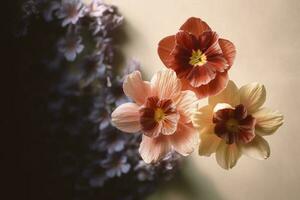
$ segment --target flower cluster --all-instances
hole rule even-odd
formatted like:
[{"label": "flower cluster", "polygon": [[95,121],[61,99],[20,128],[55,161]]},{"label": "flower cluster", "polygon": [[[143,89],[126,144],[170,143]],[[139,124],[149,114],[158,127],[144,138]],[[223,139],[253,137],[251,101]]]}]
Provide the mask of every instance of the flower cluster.
[{"label": "flower cluster", "polygon": [[[99,40],[104,43],[103,38],[106,38],[110,31],[111,31],[118,27],[123,22],[123,17],[117,14],[114,6],[106,4],[101,0],[93,0],[89,3],[85,3],[80,0],[63,0],[59,1],[55,0],[56,1],[50,1],[46,7],[43,7],[43,16],[46,21],[51,22],[57,19],[60,21],[62,27],[66,27],[66,34],[58,43],[58,47],[59,51],[63,54],[68,61],[74,61],[79,54],[83,51],[84,47],[82,43],[82,38],[80,35],[81,27],[87,23],[88,25],[87,29],[90,33],[94,39],[94,43],[99,44]],[[100,47],[97,48],[101,49]]]},{"label": "flower cluster", "polygon": [[[242,154],[259,159],[265,159],[269,157],[270,153],[269,145],[263,137],[274,133],[283,123],[283,117],[280,113],[262,107],[266,98],[266,91],[263,85],[256,83],[249,84],[237,89],[236,85],[228,79],[228,72],[234,62],[236,51],[234,44],[226,39],[219,38],[218,34],[211,29],[207,23],[198,18],[192,17],[187,20],[176,34],[165,38],[160,41],[158,47],[158,53],[161,60],[168,69],[157,72],[149,82],[142,80],[140,72],[134,72],[127,76],[123,84],[124,93],[136,103],[121,104],[112,114],[112,123],[119,129],[125,132],[134,133],[140,130],[143,134],[139,152],[146,163],[154,163],[158,161],[167,153],[174,150],[184,156],[190,155],[198,144],[197,130],[199,132],[201,141],[199,145],[199,155],[209,156],[215,152],[218,164],[225,169],[229,169],[233,167]],[[202,107],[196,105],[203,97],[208,97],[209,105]]]},{"label": "flower cluster", "polygon": [[[26,15],[36,15],[36,17],[28,18],[29,29],[22,39],[23,43],[18,45],[25,50],[30,44],[35,53],[24,51],[24,65],[31,78],[30,81],[23,81],[28,85],[33,83],[31,98],[39,103],[32,105],[34,119],[40,122],[41,129],[38,137],[47,142],[47,166],[53,166],[51,173],[46,169],[43,173],[53,175],[56,186],[51,185],[52,181],[43,180],[44,188],[63,190],[67,197],[64,199],[133,199],[140,199],[156,189],[158,185],[172,178],[178,170],[180,162],[178,155],[174,150],[163,156],[161,160],[154,165],[147,165],[139,155],[139,147],[142,137],[138,135],[126,134],[112,126],[111,119],[111,112],[118,106],[130,101],[128,97],[124,95],[122,87],[126,75],[141,68],[139,63],[133,60],[121,70],[112,65],[115,60],[115,44],[113,33],[122,23],[123,17],[117,12],[117,8],[100,0],[93,0],[89,3],[79,0],[30,0],[25,2]],[[192,127],[192,121],[184,121],[183,126]],[[120,188],[118,193],[110,192],[115,188]],[[53,191],[54,195],[61,195],[60,191]],[[34,12],[29,10],[34,8]],[[40,34],[41,30],[45,34]]]}]

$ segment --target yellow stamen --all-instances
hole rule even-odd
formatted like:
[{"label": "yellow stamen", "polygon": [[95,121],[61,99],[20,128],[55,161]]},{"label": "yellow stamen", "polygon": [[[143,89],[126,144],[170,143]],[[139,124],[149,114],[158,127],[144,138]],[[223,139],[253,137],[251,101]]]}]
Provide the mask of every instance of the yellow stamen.
[{"label": "yellow stamen", "polygon": [[202,51],[198,49],[197,51],[193,50],[192,49],[192,54],[190,58],[189,64],[195,67],[204,65],[207,61],[207,58],[205,54],[201,52]]},{"label": "yellow stamen", "polygon": [[165,115],[164,111],[160,108],[158,108],[155,110],[154,117],[155,121],[159,122],[160,121],[164,119]]}]

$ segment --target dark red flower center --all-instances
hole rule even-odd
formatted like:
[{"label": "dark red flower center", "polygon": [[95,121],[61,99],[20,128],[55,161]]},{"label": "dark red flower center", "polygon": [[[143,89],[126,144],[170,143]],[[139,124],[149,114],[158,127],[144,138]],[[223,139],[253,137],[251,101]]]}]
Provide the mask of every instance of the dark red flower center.
[{"label": "dark red flower center", "polygon": [[255,136],[255,118],[252,117],[252,115],[248,115],[248,113],[245,107],[242,104],[238,105],[234,108],[227,108],[219,110],[213,114],[213,122],[215,125],[214,131],[217,136],[225,140],[227,144],[240,143],[248,143],[252,141]]},{"label": "dark red flower center", "polygon": [[197,37],[187,32],[181,31],[176,34],[175,41],[175,46],[173,50],[170,55],[169,63],[172,69],[175,71],[179,78],[183,78],[187,80],[192,87],[199,87],[205,85],[209,83],[216,78],[217,73],[221,73],[225,72],[228,68],[228,63],[225,57],[219,44],[219,38],[216,33],[211,31],[206,31]]},{"label": "dark red flower center", "polygon": [[175,114],[177,113],[176,108],[171,99],[159,99],[159,98],[155,96],[156,97],[148,97],[145,104],[140,110],[141,117],[140,118],[140,122],[144,131],[146,131],[154,129],[158,124],[159,123],[163,121],[170,115]]}]

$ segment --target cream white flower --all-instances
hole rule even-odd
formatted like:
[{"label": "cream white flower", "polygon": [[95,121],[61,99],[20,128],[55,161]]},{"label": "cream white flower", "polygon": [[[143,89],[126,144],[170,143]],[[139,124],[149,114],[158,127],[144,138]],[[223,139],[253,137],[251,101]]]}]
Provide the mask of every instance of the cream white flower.
[{"label": "cream white flower", "polygon": [[250,157],[262,160],[267,159],[270,155],[270,148],[267,141],[262,137],[273,134],[283,123],[283,115],[276,111],[262,107],[266,99],[266,92],[265,88],[262,84],[254,83],[248,84],[238,89],[234,82],[230,81],[225,90],[216,96],[209,97],[209,101],[208,105],[197,109],[192,118],[193,125],[199,129],[201,141],[199,148],[199,155],[208,156],[216,152],[216,159],[218,163],[222,168],[227,169],[233,168],[242,154],[246,155]]}]

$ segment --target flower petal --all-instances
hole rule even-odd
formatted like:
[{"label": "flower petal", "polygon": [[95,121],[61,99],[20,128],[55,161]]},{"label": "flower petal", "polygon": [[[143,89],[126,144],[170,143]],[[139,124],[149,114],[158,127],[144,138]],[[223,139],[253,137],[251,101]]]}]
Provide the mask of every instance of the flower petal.
[{"label": "flower petal", "polygon": [[169,65],[169,61],[168,63],[169,56],[173,50],[175,46],[175,35],[171,35],[173,36],[169,36],[161,40],[158,45],[158,53],[160,58],[164,64],[164,65],[168,67]]},{"label": "flower petal", "polygon": [[216,73],[213,66],[208,63],[203,66],[194,68],[191,70],[190,71],[186,78],[189,82],[192,87],[200,87],[201,85],[205,85],[212,81],[216,77]]},{"label": "flower petal", "polygon": [[228,170],[229,169],[230,169],[236,165],[238,159],[240,158],[241,154],[239,149],[237,145],[235,144],[233,144],[229,145],[224,142],[226,141],[222,141],[218,147],[216,151],[216,159],[219,165],[223,168]]},{"label": "flower petal", "polygon": [[74,61],[76,58],[76,51],[70,50],[72,51],[66,51],[64,55],[65,55],[65,58],[69,61]]},{"label": "flower petal", "polygon": [[240,146],[242,153],[250,157],[261,160],[267,159],[270,155],[270,148],[268,143],[264,138],[259,135],[255,135],[257,136],[249,143],[245,144],[241,144]]},{"label": "flower petal", "polygon": [[170,146],[166,136],[162,136],[155,138],[151,138],[144,135],[143,135],[141,144],[140,145],[139,152],[143,160],[147,163],[151,163],[156,162],[162,158],[170,149]]},{"label": "flower petal", "polygon": [[247,109],[250,115],[251,114],[259,109],[264,103],[266,99],[266,91],[264,85],[257,83],[250,83],[240,88],[239,92],[240,94],[240,103],[244,105]]},{"label": "flower petal", "polygon": [[174,134],[174,133],[177,129],[178,122],[180,117],[179,113],[174,113],[167,115],[162,122],[161,134],[165,135],[169,135]]},{"label": "flower petal", "polygon": [[125,79],[123,84],[123,88],[125,95],[133,99],[138,105],[142,105],[145,101],[145,100],[151,93],[151,87],[149,83],[150,82],[143,81],[141,75],[142,74],[138,71],[135,71],[128,75],[127,75]]},{"label": "flower petal", "polygon": [[202,107],[196,111],[192,114],[192,122],[194,127],[199,129],[201,134],[203,129],[208,130],[209,130],[208,126],[212,126],[213,124],[213,108],[209,105]]},{"label": "flower petal", "polygon": [[222,51],[220,47],[218,42],[219,38],[218,34],[215,32],[211,31],[207,31],[205,32],[199,36],[200,49],[202,50],[209,60],[209,57],[217,56],[218,55],[222,55]]},{"label": "flower petal", "polygon": [[137,132],[141,130],[141,128],[139,120],[140,116],[139,111],[139,107],[137,104],[133,103],[125,103],[115,109],[112,114],[112,122],[114,126],[121,130],[125,132],[133,133]]},{"label": "flower petal", "polygon": [[223,90],[226,86],[228,82],[228,75],[226,70],[225,72],[216,74],[216,78],[206,85],[201,86],[197,88],[193,88],[192,90],[196,93],[197,97],[201,99],[206,97],[208,96],[212,96],[216,95]]},{"label": "flower petal", "polygon": [[198,152],[200,156],[209,156],[213,153],[215,153],[221,141],[221,138],[218,137],[214,134],[202,134],[200,135],[201,141],[199,147],[199,152]]},{"label": "flower petal", "polygon": [[176,45],[174,49],[171,54],[169,61],[169,65],[168,67],[175,71],[177,75],[178,78],[182,78],[186,76],[193,68],[193,66],[189,64],[189,63],[191,52],[183,47]]},{"label": "flower petal", "polygon": [[209,57],[208,59],[208,63],[206,63],[216,71],[220,72],[224,72],[228,67],[226,59],[222,56],[220,55],[216,55],[218,56]]},{"label": "flower petal", "polygon": [[228,40],[224,39],[219,39],[219,44],[222,50],[224,56],[227,61],[228,65],[231,66],[232,66],[236,55],[236,49],[233,43]]},{"label": "flower petal", "polygon": [[76,47],[76,51],[78,54],[82,52],[84,48],[84,45],[81,44]]},{"label": "flower petal", "polygon": [[181,26],[180,30],[186,31],[191,33],[197,37],[200,35],[205,31],[209,31],[211,30],[207,23],[203,21],[199,18],[191,17]]},{"label": "flower petal", "polygon": [[175,37],[176,43],[178,45],[186,49],[192,50],[193,49],[199,49],[194,45],[198,44],[197,38],[193,35],[189,33],[184,31],[181,31],[177,33]]},{"label": "flower petal", "polygon": [[237,87],[233,81],[229,81],[225,89],[220,93],[218,95],[209,97],[208,102],[209,100],[209,105],[211,105],[213,107],[219,103],[226,103],[232,105],[230,106],[235,106],[239,104],[238,88]]},{"label": "flower petal", "polygon": [[219,103],[217,104],[216,104],[213,110],[213,111],[216,115],[218,111],[225,109],[232,109],[233,111],[234,107],[227,103]]},{"label": "flower petal", "polygon": [[155,138],[159,136],[161,132],[163,124],[162,126],[162,123],[154,123],[152,128],[147,130],[143,129],[142,128],[142,133],[147,136],[153,138]]},{"label": "flower petal", "polygon": [[267,135],[269,135],[273,133],[283,124],[284,118],[282,114],[277,111],[274,111],[270,109],[266,108],[261,108],[263,109],[260,109],[256,112],[252,114],[253,116],[256,120],[256,125],[255,130],[256,128],[256,133],[262,136]]},{"label": "flower petal", "polygon": [[[159,99],[176,99],[180,95],[181,89],[181,83],[179,79],[177,78],[176,74],[173,70],[167,69],[169,70],[163,70],[156,73],[151,80],[151,85],[153,89],[153,96],[158,96]],[[138,94],[143,94],[143,92],[142,92]]]},{"label": "flower petal", "polygon": [[179,123],[177,129],[177,131],[172,135],[168,136],[170,143],[173,147],[175,150],[175,151],[184,156],[186,156],[192,153],[198,144],[199,143],[199,139],[195,129],[193,128],[192,124],[185,124]]},{"label": "flower petal", "polygon": [[182,91],[180,96],[176,103],[176,107],[180,114],[181,115],[180,118],[181,121],[187,123],[191,122],[191,118],[192,114],[196,109],[198,99],[193,91]]}]

